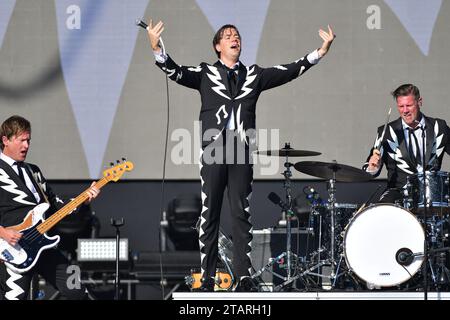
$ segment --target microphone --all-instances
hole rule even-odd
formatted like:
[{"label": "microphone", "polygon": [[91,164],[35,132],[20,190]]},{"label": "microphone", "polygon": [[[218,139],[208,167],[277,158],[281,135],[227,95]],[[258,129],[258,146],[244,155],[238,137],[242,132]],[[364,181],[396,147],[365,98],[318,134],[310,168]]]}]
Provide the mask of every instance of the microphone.
[{"label": "microphone", "polygon": [[308,201],[313,205],[320,205],[324,204],[324,202],[321,198],[319,193],[312,187],[310,186],[306,186],[303,190],[303,191],[305,194]]},{"label": "microphone", "polygon": [[[146,30],[148,29],[148,25],[143,21],[140,19],[136,19],[135,22],[136,26],[141,27]],[[166,52],[165,49],[164,44],[161,36],[159,39],[159,44],[162,49],[163,54],[164,53]]]},{"label": "microphone", "polygon": [[268,199],[275,204],[279,206],[284,210],[288,210],[287,205],[284,201],[281,200],[281,199],[276,193],[272,192],[268,195]]},{"label": "microphone", "polygon": [[412,263],[414,259],[414,255],[412,251],[410,249],[406,248],[402,248],[398,250],[396,254],[396,259],[397,263],[403,266],[407,266],[411,264]]},{"label": "microphone", "polygon": [[147,29],[148,25],[146,23],[139,19],[136,19],[135,23],[137,27],[138,26],[139,26],[143,28],[143,29]]}]

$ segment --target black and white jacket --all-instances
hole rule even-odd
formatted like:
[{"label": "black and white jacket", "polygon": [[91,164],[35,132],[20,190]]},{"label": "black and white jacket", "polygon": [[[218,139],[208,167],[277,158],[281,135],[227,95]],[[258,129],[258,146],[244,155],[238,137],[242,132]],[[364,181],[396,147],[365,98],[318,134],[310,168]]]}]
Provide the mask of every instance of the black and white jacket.
[{"label": "black and white jacket", "polygon": [[[0,226],[7,227],[21,223],[29,211],[33,209],[38,203],[32,193],[20,179],[12,167],[0,158]],[[28,173],[33,175],[31,178],[35,188],[39,194],[41,203],[48,199],[50,207],[46,213],[47,217],[62,207],[63,203],[53,192],[47,182],[38,166],[29,163],[25,163]],[[45,198],[41,191],[41,190],[45,193]]]},{"label": "black and white jacket", "polygon": [[[308,60],[306,56],[290,64],[279,65],[269,68],[262,68],[255,64],[249,67],[244,66],[241,61],[239,65],[237,89],[234,95],[231,94],[227,76],[227,71],[219,60],[213,65],[202,63],[196,67],[182,66],[178,65],[168,56],[165,63],[156,62],[157,66],[167,73],[170,79],[182,85],[199,91],[201,98],[201,107],[199,119],[202,124],[202,147],[206,146],[217,138],[227,125],[233,110],[235,117],[237,133],[248,143],[246,135],[248,129],[255,129],[256,103],[262,91],[285,84],[301,75],[313,65]],[[215,129],[205,133],[209,129]]]},{"label": "black and white jacket", "polygon": [[[381,144],[380,150],[382,159],[382,164],[377,173],[373,176],[377,177],[380,173],[383,165],[386,165],[388,173],[388,188],[402,188],[406,183],[408,176],[417,173],[417,169],[414,165],[413,161],[410,157],[404,134],[401,117],[389,123],[387,127],[383,141],[380,141],[384,126],[379,126],[376,140],[363,167],[365,171],[368,166],[368,162],[372,154],[375,147]],[[446,122],[442,119],[432,118],[424,116],[426,136],[425,161],[426,165],[424,170],[429,170],[436,171],[440,170],[444,153],[450,154],[450,130]]]}]

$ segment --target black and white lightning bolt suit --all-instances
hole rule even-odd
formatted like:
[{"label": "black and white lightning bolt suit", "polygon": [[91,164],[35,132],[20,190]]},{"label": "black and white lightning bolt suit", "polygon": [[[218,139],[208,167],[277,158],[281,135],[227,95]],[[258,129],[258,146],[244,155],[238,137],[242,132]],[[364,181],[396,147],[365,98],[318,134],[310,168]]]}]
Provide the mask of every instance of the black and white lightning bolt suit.
[{"label": "black and white lightning bolt suit", "polygon": [[[292,63],[268,68],[264,68],[254,65],[247,67],[241,62],[239,63],[237,87],[232,94],[227,75],[227,71],[219,60],[214,64],[201,63],[198,67],[179,66],[168,55],[165,63],[156,62],[157,66],[167,73],[170,78],[179,84],[196,90],[200,93],[201,101],[200,115],[202,140],[200,154],[200,167],[202,203],[203,204],[199,234],[199,240],[201,255],[201,268],[203,278],[215,276],[218,253],[218,237],[222,199],[227,187],[232,218],[233,260],[233,269],[236,277],[249,276],[251,269],[251,262],[250,257],[252,234],[252,227],[249,203],[252,191],[253,173],[253,167],[249,158],[249,153],[255,149],[255,127],[256,103],[262,91],[282,85],[300,76],[313,65],[306,56]],[[225,155],[227,150],[234,150],[240,146],[245,149],[246,159],[243,163],[221,161],[210,163],[211,153],[220,153],[221,149]],[[230,120],[232,114],[235,122],[234,130],[227,130],[227,124]],[[216,154],[216,159],[223,159]]]}]

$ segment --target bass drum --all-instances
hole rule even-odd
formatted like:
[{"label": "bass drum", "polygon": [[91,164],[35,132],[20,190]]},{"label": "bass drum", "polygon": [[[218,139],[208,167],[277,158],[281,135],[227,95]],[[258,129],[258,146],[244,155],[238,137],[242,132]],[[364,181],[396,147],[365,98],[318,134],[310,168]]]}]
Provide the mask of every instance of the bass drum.
[{"label": "bass drum", "polygon": [[[390,204],[377,204],[364,209],[353,217],[346,228],[344,236],[344,256],[350,270],[367,283],[368,288],[374,288],[396,286],[410,279],[421,267],[423,260],[423,255],[414,256],[412,260],[406,263],[398,257],[400,252],[423,253],[425,234],[422,226],[415,216],[402,207]],[[406,265],[401,265],[398,260]]]}]

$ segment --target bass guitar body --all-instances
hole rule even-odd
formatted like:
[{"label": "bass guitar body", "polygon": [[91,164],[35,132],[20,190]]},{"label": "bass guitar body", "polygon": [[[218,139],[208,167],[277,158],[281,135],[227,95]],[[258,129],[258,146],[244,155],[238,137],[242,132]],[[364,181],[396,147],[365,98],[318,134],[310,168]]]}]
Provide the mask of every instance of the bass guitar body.
[{"label": "bass guitar body", "polygon": [[59,236],[48,237],[45,233],[41,234],[37,228],[40,224],[44,222],[44,213],[50,206],[46,203],[42,203],[29,212],[21,224],[14,226],[8,228],[23,233],[21,238],[16,245],[12,246],[4,240],[0,238],[0,259],[4,261],[6,266],[13,271],[17,273],[23,273],[29,271],[36,263],[39,257],[43,251],[52,248],[56,246],[60,240]]}]

